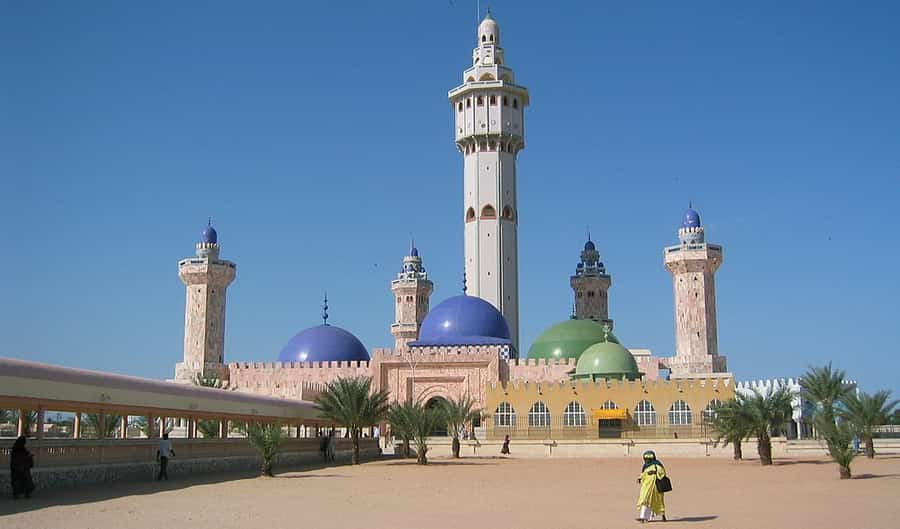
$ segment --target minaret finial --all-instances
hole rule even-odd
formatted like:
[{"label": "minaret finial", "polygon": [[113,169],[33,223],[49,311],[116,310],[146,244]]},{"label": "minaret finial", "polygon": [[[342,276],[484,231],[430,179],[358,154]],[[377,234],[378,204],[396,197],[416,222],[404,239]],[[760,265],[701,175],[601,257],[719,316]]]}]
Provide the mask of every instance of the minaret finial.
[{"label": "minaret finial", "polygon": [[690,209],[694,208],[692,206],[692,200],[689,200],[689,209]]},{"label": "minaret finial", "polygon": [[323,310],[322,315],[323,321],[323,325],[328,325],[327,321],[328,319],[328,305],[327,290],[324,295],[324,298],[322,308]]},{"label": "minaret finial", "polygon": [[463,278],[463,295],[467,295],[467,279],[465,270],[464,269]]},{"label": "minaret finial", "polygon": [[587,240],[590,241],[591,241],[591,234],[590,227],[591,226],[587,225]]},{"label": "minaret finial", "polygon": [[208,226],[211,226],[211,216],[209,216],[208,219]]}]

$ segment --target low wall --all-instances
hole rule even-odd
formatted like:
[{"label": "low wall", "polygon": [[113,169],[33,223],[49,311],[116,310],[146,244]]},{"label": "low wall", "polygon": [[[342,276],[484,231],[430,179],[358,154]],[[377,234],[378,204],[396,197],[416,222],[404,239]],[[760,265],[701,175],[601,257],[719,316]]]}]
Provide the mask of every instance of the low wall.
[{"label": "low wall", "polygon": [[[153,480],[157,469],[155,458],[158,440],[135,440],[29,441],[28,448],[35,456],[35,466],[31,471],[37,489],[69,487],[128,480]],[[168,472],[171,477],[221,472],[250,471],[261,468],[261,459],[245,439],[172,439],[175,456],[169,460]],[[275,471],[321,462],[320,441],[316,439],[286,439],[274,464]],[[11,495],[8,459],[8,448],[4,447],[0,455],[0,495]],[[375,439],[360,439],[360,456],[363,461],[380,457],[381,451]],[[348,439],[338,439],[336,446],[337,462],[349,462],[352,452],[352,442]]]},{"label": "low wall", "polygon": [[[587,441],[567,440],[515,440],[510,443],[511,457],[561,457],[566,458],[583,457],[587,458],[640,457],[644,450],[654,450],[662,460],[667,457],[733,457],[733,447],[715,446],[707,441],[684,439],[604,439]],[[817,441],[789,441],[784,438],[774,438],[772,442],[773,458],[818,458],[828,456],[824,443]],[[461,456],[499,456],[503,441],[495,440],[482,441],[461,441]],[[438,457],[451,455],[451,441],[447,438],[434,438],[429,441],[429,455]],[[900,454],[900,440],[875,439],[876,454]],[[741,444],[744,459],[758,459],[755,438]],[[387,449],[397,455],[400,451],[400,442]]]}]

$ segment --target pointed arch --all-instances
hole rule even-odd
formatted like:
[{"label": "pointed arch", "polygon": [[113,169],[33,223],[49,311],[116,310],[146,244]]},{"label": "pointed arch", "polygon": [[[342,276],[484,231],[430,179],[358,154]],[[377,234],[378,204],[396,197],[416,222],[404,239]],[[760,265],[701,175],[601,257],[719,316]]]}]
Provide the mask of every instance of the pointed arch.
[{"label": "pointed arch", "polygon": [[674,425],[692,425],[692,411],[689,405],[684,400],[676,400],[669,409],[669,424]]},{"label": "pointed arch", "polygon": [[475,211],[473,207],[469,207],[466,212],[465,220],[466,222],[470,222],[474,221],[476,216]]},{"label": "pointed arch", "polygon": [[484,73],[484,74],[480,76],[479,81],[491,81],[496,80],[496,79],[493,74],[489,73]]},{"label": "pointed arch", "polygon": [[512,208],[508,205],[503,208],[502,217],[503,219],[512,221],[513,219],[514,221],[514,214]]},{"label": "pointed arch", "polygon": [[481,213],[481,219],[496,219],[496,210],[492,205],[488,204],[482,208]]},{"label": "pointed arch", "polygon": [[647,426],[656,424],[656,411],[652,404],[646,400],[641,400],[636,406],[634,412],[634,417],[635,421],[638,426]]},{"label": "pointed arch", "polygon": [[572,401],[565,408],[563,416],[564,421],[563,422],[565,427],[582,427],[586,425],[586,418],[584,409],[578,401]]},{"label": "pointed arch", "polygon": [[549,410],[543,401],[536,401],[528,412],[528,426],[531,427],[545,428],[550,426],[551,415]]},{"label": "pointed arch", "polygon": [[508,402],[504,401],[499,404],[495,410],[494,419],[495,419],[494,424],[499,427],[514,427],[516,424],[516,413],[514,408]]}]

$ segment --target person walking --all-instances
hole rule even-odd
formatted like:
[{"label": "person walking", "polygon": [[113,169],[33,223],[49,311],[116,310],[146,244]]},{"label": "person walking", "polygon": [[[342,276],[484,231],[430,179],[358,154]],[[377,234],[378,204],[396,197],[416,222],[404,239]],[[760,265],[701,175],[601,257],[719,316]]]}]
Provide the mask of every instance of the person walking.
[{"label": "person walking", "polygon": [[164,433],[160,442],[156,457],[159,464],[159,471],[156,480],[168,479],[167,469],[168,459],[175,456],[171,441],[169,439],[167,433]]},{"label": "person walking", "polygon": [[328,451],[329,437],[326,435],[322,435],[320,438],[320,451],[322,455],[324,462],[328,463]]},{"label": "person walking", "polygon": [[501,454],[505,455],[509,455],[510,453],[509,445],[510,443],[510,436],[507,434],[504,439],[504,441],[501,450]]},{"label": "person walking", "polygon": [[31,469],[34,464],[33,455],[25,448],[26,440],[26,436],[21,436],[16,439],[10,452],[10,474],[13,497],[17,498],[22,495],[29,499],[35,487],[31,475]]},{"label": "person walking", "polygon": [[665,469],[652,450],[648,450],[643,453],[643,465],[641,475],[637,481],[641,486],[637,506],[639,510],[637,521],[644,523],[650,521],[655,513],[661,517],[666,522],[664,493],[659,491],[656,482],[666,476]]}]

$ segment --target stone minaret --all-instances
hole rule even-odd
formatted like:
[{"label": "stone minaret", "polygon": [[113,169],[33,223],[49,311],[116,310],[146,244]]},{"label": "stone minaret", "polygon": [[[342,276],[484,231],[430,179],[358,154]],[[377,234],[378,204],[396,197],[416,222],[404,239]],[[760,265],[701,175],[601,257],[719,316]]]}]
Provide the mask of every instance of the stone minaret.
[{"label": "stone minaret", "polygon": [[477,45],[473,52],[473,65],[463,73],[464,83],[448,93],[455,114],[455,139],[458,149],[464,156],[464,224],[465,266],[468,294],[483,298],[497,307],[508,323],[514,345],[518,350],[518,296],[516,156],[524,147],[524,108],[529,102],[528,89],[515,84],[514,73],[505,63],[503,50],[500,46],[500,29],[489,13],[478,26]]},{"label": "stone minaret", "polygon": [[433,283],[429,280],[416,246],[411,245],[409,255],[404,257],[402,270],[391,283],[391,289],[395,298],[395,320],[391,327],[391,332],[395,339],[395,352],[402,352],[406,350],[408,342],[418,339],[420,327],[429,309],[430,296],[433,291]]},{"label": "stone minaret", "polygon": [[597,322],[609,324],[611,329],[613,323],[608,314],[608,291],[611,285],[611,277],[607,272],[594,243],[588,234],[588,239],[581,254],[581,260],[577,265],[575,275],[571,276],[570,282],[575,298],[574,319],[589,319]]},{"label": "stone minaret", "polygon": [[677,231],[681,244],[665,248],[665,265],[673,277],[675,305],[675,356],[669,359],[667,363],[673,377],[685,377],[726,371],[726,358],[718,355],[715,274],[723,260],[722,246],[706,243],[698,212],[689,208],[684,215],[681,228]]},{"label": "stone minaret", "polygon": [[178,261],[179,277],[186,286],[185,326],[184,335],[184,361],[176,365],[175,381],[190,382],[195,375],[201,374],[206,377],[220,377],[224,359],[225,314],[226,290],[235,277],[236,265],[232,262],[219,259],[219,248],[216,231],[210,224],[203,230],[200,241],[196,246],[196,256]]}]

